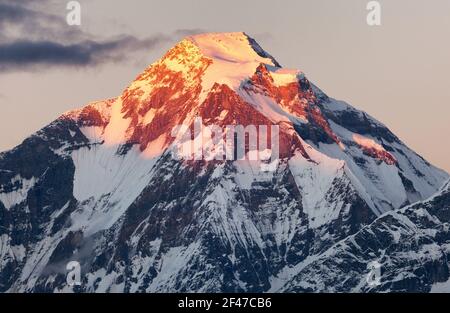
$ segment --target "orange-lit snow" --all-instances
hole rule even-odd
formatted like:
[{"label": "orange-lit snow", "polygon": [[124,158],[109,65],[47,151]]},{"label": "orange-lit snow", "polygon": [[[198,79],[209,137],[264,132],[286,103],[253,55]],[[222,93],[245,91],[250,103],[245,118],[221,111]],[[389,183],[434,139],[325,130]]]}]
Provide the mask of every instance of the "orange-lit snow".
[{"label": "orange-lit snow", "polygon": [[358,134],[353,134],[353,140],[359,145],[363,147],[370,148],[372,148],[379,151],[385,151],[385,150],[381,145],[377,143],[372,139],[368,138]]},{"label": "orange-lit snow", "polygon": [[273,78],[275,86],[285,86],[291,83],[295,83],[298,82],[298,77],[302,74],[301,71],[293,69],[275,68],[274,70],[270,72],[272,78]]},{"label": "orange-lit snow", "polygon": [[112,105],[111,119],[108,125],[105,130],[104,140],[105,138],[105,144],[110,145],[114,145],[124,143],[126,140],[126,132],[130,124],[131,120],[128,118],[124,118],[122,111],[122,103],[119,99]]},{"label": "orange-lit snow", "polygon": [[239,32],[237,33],[228,33],[206,34],[197,35],[189,37],[192,42],[199,47],[204,56],[211,59],[212,63],[206,72],[202,79],[203,93],[203,98],[215,83],[225,84],[235,90],[240,86],[243,81],[253,75],[257,67],[262,63],[274,66],[273,61],[269,58],[260,57],[251,46],[247,36],[243,33]]}]

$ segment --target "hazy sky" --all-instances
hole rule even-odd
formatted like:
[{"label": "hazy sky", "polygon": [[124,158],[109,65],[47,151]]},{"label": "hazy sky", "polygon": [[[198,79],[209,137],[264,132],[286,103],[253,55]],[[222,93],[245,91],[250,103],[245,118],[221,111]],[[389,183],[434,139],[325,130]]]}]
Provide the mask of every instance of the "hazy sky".
[{"label": "hazy sky", "polygon": [[244,31],[254,38],[284,66],[303,70],[309,78],[330,96],[347,101],[356,108],[364,110],[385,124],[414,150],[439,167],[450,171],[450,122],[450,0],[380,0],[382,8],[382,26],[369,27],[366,22],[366,0],[217,1],[213,0],[165,0],[161,1],[135,0],[122,1],[100,0],[80,0],[82,11],[82,26],[68,26],[65,22],[67,1],[59,0],[26,1],[0,0],[0,151],[11,148],[67,110],[80,107],[90,101],[118,96],[122,91],[146,66],[154,61],[186,34],[207,31]]}]

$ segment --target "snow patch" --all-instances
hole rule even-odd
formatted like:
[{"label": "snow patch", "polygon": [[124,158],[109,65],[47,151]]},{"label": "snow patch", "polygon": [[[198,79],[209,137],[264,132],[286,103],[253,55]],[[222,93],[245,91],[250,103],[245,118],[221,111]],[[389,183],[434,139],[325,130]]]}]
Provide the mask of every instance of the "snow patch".
[{"label": "snow patch", "polygon": [[353,134],[352,138],[357,144],[363,147],[370,149],[374,149],[378,151],[382,151],[385,152],[387,151],[379,144],[374,140],[363,136],[358,134]]},{"label": "snow patch", "polygon": [[307,214],[310,227],[317,228],[330,222],[338,217],[340,212],[343,208],[343,202],[328,203],[326,195],[331,189],[336,178],[341,177],[343,173],[344,162],[340,160],[332,159],[320,153],[315,151],[311,147],[307,151],[315,162],[306,159],[298,153],[289,160],[289,167],[297,185],[302,192],[302,203],[304,212]]},{"label": "snow patch", "polygon": [[211,59],[212,63],[207,70],[202,78],[202,90],[201,101],[205,97],[215,83],[222,84],[226,84],[234,90],[236,90],[240,87],[241,83],[250,77],[255,73],[257,67],[262,63],[275,66],[271,58],[262,57],[255,51],[248,38],[244,33],[221,33],[213,34],[209,33],[189,37],[192,42],[199,47],[203,55]]},{"label": "snow patch", "polygon": [[26,200],[29,190],[34,186],[37,181],[34,177],[28,180],[23,178],[19,175],[16,175],[11,181],[12,185],[17,185],[18,183],[19,187],[14,187],[12,191],[8,192],[0,192],[0,200],[3,204],[7,210],[20,203]]},{"label": "snow patch", "polygon": [[170,248],[161,258],[161,262],[160,266],[158,270],[158,275],[154,278],[152,282],[147,289],[147,292],[154,292],[161,291],[160,289],[165,286],[173,286],[180,272],[184,270],[189,261],[195,254],[198,249],[200,249],[200,244],[198,241],[192,243],[186,247],[182,246]]},{"label": "snow patch", "polygon": [[110,227],[123,213],[139,195],[151,179],[156,158],[149,158],[141,154],[138,147],[134,147],[125,155],[117,155],[117,146],[111,147],[103,146],[84,147],[71,153],[75,167],[74,182],[74,196],[81,204],[80,208],[71,214],[73,222],[72,229],[86,228],[85,235]]},{"label": "snow patch", "polygon": [[274,81],[275,86],[279,87],[281,86],[285,86],[292,83],[297,83],[299,79],[303,75],[301,71],[293,69],[277,68],[271,69],[273,68],[269,68],[270,70],[270,74]]}]

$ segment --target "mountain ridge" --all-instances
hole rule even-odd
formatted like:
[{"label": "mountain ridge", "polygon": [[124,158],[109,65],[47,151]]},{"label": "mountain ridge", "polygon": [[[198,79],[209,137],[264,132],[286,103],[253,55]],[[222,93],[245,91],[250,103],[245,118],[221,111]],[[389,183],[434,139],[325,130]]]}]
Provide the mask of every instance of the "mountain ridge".
[{"label": "mountain ridge", "polygon": [[[214,33],[188,37],[173,47],[160,59],[146,69],[116,98],[91,103],[84,107],[64,114],[11,151],[0,154],[0,253],[0,291],[82,291],[86,292],[239,291],[262,292],[276,289],[304,291],[301,281],[310,274],[308,264],[343,240],[356,234],[388,212],[425,199],[436,193],[449,175],[434,167],[407,147],[386,127],[365,113],[329,97],[307,79],[301,71],[285,69],[245,33]],[[239,160],[205,161],[187,161],[174,158],[175,152],[183,143],[172,135],[172,129],[178,125],[191,127],[196,117],[201,117],[205,126],[215,125],[223,129],[228,125],[279,126],[280,158],[274,171],[260,171],[261,161]],[[65,284],[65,263],[77,260],[83,269],[83,284],[74,288]],[[311,290],[326,290],[317,280]],[[319,273],[326,275],[328,269],[321,267]]]}]

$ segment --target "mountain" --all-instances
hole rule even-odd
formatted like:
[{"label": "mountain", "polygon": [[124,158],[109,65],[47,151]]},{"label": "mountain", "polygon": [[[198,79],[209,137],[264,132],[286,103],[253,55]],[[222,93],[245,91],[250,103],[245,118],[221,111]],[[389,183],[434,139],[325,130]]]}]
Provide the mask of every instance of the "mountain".
[{"label": "mountain", "polygon": [[[301,71],[284,68],[245,33],[214,33],[187,37],[141,73],[119,97],[91,103],[80,109],[68,112],[27,139],[14,149],[0,154],[0,292],[179,292],[184,291],[237,292],[358,290],[371,291],[360,282],[368,263],[378,256],[388,269],[388,281],[381,280],[380,290],[428,290],[449,278],[447,262],[441,257],[422,264],[415,259],[419,252],[434,254],[445,250],[445,220],[449,197],[420,202],[440,192],[449,175],[433,166],[410,149],[385,126],[367,114],[328,96],[308,80]],[[255,126],[258,131],[276,126],[279,132],[270,131],[268,150],[273,156],[277,142],[280,150],[275,163],[250,159],[251,143],[245,143],[247,158],[207,159],[212,136],[194,134],[182,138],[172,131],[181,124],[191,131],[199,117],[206,128],[226,131],[229,125]],[[82,275],[81,286],[68,286],[66,265],[72,261],[80,262]],[[203,153],[204,158],[188,160],[179,157],[178,152],[185,146],[194,147],[191,154]],[[428,210],[435,223],[419,216]],[[203,138],[203,146],[195,146],[197,138]],[[396,269],[396,259],[404,263]]]},{"label": "mountain", "polygon": [[[450,180],[437,194],[425,201],[414,204],[398,210],[385,213],[369,225],[363,228],[355,234],[337,243],[322,253],[311,258],[309,262],[304,262],[300,269],[292,271],[286,284],[276,291],[295,292],[394,292],[450,292],[450,276],[448,262],[450,255]],[[367,282],[367,264],[376,260],[380,265],[380,277],[379,284],[370,286]]]}]

